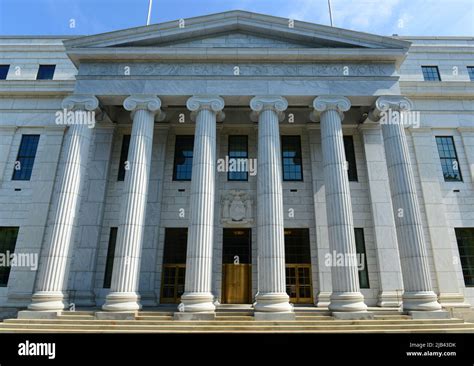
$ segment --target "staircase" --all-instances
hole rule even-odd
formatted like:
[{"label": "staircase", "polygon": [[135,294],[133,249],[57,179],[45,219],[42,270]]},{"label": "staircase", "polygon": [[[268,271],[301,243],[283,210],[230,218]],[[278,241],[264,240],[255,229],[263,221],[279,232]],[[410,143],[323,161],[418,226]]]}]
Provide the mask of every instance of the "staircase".
[{"label": "staircase", "polygon": [[174,309],[158,309],[154,311],[140,311],[135,320],[101,320],[95,319],[93,310],[85,311],[65,312],[56,319],[7,319],[0,323],[0,333],[199,333],[203,332],[216,333],[257,333],[261,332],[280,333],[429,333],[474,333],[474,323],[468,323],[461,319],[413,320],[410,316],[401,314],[398,310],[382,310],[378,308],[375,312],[375,318],[371,320],[335,320],[326,309],[312,308],[299,309],[295,307],[296,319],[291,321],[254,321],[253,312],[250,308],[224,308],[217,309],[215,320],[207,321],[178,321],[173,319]]}]

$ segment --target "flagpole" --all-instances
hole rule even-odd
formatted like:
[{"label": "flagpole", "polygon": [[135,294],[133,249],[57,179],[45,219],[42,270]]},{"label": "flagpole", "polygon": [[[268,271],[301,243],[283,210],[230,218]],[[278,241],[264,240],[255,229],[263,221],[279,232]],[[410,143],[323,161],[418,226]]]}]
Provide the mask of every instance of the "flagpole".
[{"label": "flagpole", "polygon": [[328,0],[328,6],[329,10],[330,22],[331,28],[333,25],[332,11],[331,6],[331,0]]},{"label": "flagpole", "polygon": [[153,0],[149,0],[149,4],[148,11],[147,21],[146,25],[149,25],[150,24],[151,12],[152,8],[152,4]]}]

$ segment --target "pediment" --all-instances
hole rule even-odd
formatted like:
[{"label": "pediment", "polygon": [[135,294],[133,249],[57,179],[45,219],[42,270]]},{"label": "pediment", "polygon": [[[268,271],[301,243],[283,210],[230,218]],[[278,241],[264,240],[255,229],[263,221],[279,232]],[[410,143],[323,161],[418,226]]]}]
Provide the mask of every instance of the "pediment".
[{"label": "pediment", "polygon": [[211,15],[179,20],[147,26],[117,31],[67,40],[64,43],[67,49],[88,48],[174,48],[274,48],[278,49],[285,48],[293,49],[298,48],[339,48],[362,49],[408,49],[410,43],[402,40],[327,26],[298,21],[291,23],[289,19],[241,11],[232,11]]}]

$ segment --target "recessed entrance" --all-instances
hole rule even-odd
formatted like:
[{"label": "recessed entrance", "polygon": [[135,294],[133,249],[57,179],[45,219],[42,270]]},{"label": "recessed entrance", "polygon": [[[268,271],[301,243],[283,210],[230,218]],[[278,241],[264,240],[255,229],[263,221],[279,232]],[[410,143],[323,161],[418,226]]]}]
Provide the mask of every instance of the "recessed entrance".
[{"label": "recessed entrance", "polygon": [[187,235],[187,228],[165,228],[165,237],[162,274],[161,289],[161,303],[179,303],[181,296],[184,292],[185,279],[186,261]]},{"label": "recessed entrance", "polygon": [[251,229],[242,229],[223,229],[223,275],[222,302],[229,304],[244,304],[251,303]]},{"label": "recessed entrance", "polygon": [[309,304],[313,303],[311,269],[311,261],[309,237],[309,229],[285,229],[285,250],[286,272],[286,286],[287,292],[290,297],[290,302],[300,304]]}]

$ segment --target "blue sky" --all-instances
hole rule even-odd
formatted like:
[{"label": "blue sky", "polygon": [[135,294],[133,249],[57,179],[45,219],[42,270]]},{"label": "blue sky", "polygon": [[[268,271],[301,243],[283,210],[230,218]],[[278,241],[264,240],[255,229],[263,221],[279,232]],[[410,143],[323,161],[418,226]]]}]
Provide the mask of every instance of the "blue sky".
[{"label": "blue sky", "polygon": [[[0,35],[86,35],[145,25],[149,0],[0,0]],[[331,0],[333,12],[334,26],[383,35],[399,34],[404,35],[474,36],[474,0]],[[323,24],[329,24],[327,0],[153,0],[152,23],[156,23],[212,13],[238,9],[268,14],[292,19],[303,20]]]}]

